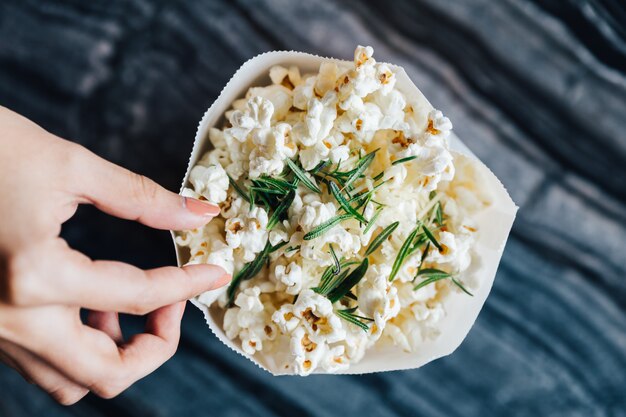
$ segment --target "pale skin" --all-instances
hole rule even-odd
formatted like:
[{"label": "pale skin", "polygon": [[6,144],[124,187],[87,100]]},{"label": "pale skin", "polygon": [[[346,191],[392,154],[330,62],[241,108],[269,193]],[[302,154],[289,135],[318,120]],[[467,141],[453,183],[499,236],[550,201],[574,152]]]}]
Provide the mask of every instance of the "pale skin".
[{"label": "pale skin", "polygon": [[[180,335],[180,324],[187,299],[205,291],[226,285],[231,278],[222,268],[212,265],[194,265],[181,268],[167,267],[145,270],[117,261],[93,260],[71,248],[59,235],[63,223],[73,216],[79,204],[91,204],[113,216],[138,221],[149,227],[166,230],[180,230],[201,227],[219,213],[219,207],[198,200],[184,199],[148,179],[102,159],[81,146],[57,137],[12,111],[0,106],[0,256],[0,361],[15,369],[28,381],[39,386],[60,403],[67,405],[77,402],[89,392],[105,398],[116,396],[136,381],[154,371],[175,353]],[[117,313],[148,315],[144,332],[124,340]],[[80,308],[89,309],[88,321],[84,325],[79,316]]]}]

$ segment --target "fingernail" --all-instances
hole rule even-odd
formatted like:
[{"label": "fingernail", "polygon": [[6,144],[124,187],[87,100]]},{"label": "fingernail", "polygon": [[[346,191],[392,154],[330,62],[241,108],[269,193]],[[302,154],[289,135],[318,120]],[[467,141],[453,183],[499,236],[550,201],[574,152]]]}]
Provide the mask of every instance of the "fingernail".
[{"label": "fingernail", "polygon": [[191,212],[196,215],[207,217],[213,217],[217,216],[220,212],[220,207],[211,203],[188,197],[183,196],[182,199],[182,206]]},{"label": "fingernail", "polygon": [[229,274],[225,274],[213,283],[213,289],[221,288],[222,287],[230,283],[232,276]]}]

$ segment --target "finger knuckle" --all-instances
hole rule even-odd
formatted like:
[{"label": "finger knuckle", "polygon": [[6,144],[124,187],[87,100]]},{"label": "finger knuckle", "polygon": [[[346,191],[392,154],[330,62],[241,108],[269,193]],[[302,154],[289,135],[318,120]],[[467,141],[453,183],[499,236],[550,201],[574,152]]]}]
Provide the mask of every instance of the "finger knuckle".
[{"label": "finger knuckle", "polygon": [[137,302],[138,303],[132,304],[129,308],[129,309],[128,313],[132,315],[142,316],[147,314],[150,313],[152,309],[146,304],[144,304]]},{"label": "finger knuckle", "polygon": [[57,158],[60,158],[57,165],[60,169],[58,173],[62,175],[69,180],[76,179],[76,172],[82,172],[87,164],[92,160],[93,154],[88,149],[81,145],[73,142],[65,142],[61,145],[64,147],[63,152],[57,152]]},{"label": "finger knuckle", "polygon": [[144,282],[140,283],[138,292],[135,297],[135,300],[130,307],[129,313],[135,315],[146,315],[155,309],[155,307],[159,302],[159,293],[158,286],[151,282],[148,278],[144,278]]},{"label": "finger knuckle", "polygon": [[96,395],[102,398],[107,399],[111,399],[119,395],[123,390],[116,387],[109,383],[105,384],[102,384],[96,387],[93,391]]},{"label": "finger knuckle", "polygon": [[0,293],[0,298],[3,303],[16,306],[24,306],[30,304],[34,295],[34,289],[37,287],[34,284],[35,277],[29,262],[22,256],[11,256],[3,259],[1,267],[2,269],[2,278],[0,282],[2,286]]},{"label": "finger knuckle", "polygon": [[129,173],[132,193],[133,196],[136,200],[144,202],[151,202],[155,200],[158,191],[158,187],[156,183],[152,180],[142,175],[131,172]]},{"label": "finger knuckle", "polygon": [[91,390],[95,394],[101,398],[110,399],[115,397],[122,393],[130,384],[130,383],[126,381],[126,378],[120,377],[112,378],[106,381],[104,381],[93,386]]},{"label": "finger knuckle", "polygon": [[49,393],[52,398],[60,404],[66,406],[72,405],[76,403],[85,396],[89,391],[85,389],[80,387],[69,387],[65,386],[63,387],[59,387],[54,389]]}]

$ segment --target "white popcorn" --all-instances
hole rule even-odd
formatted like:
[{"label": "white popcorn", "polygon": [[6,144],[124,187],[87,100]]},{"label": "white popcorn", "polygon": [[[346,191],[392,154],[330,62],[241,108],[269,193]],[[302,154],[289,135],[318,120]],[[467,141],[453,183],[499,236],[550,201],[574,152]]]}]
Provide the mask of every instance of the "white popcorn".
[{"label": "white popcorn", "polygon": [[267,87],[252,87],[246,95],[246,98],[262,97],[270,101],[273,106],[272,121],[276,122],[284,119],[287,115],[292,105],[292,94],[289,89],[281,85],[272,85]]},{"label": "white popcorn", "polygon": [[275,336],[275,328],[270,326],[267,322],[265,311],[265,307],[260,299],[261,289],[255,286],[244,290],[236,297],[235,302],[236,307],[227,310],[224,317],[224,327],[227,337],[232,339],[239,337],[241,341],[242,349],[248,354],[252,354],[263,349],[263,342],[267,340],[272,340]]},{"label": "white popcorn", "polygon": [[223,202],[226,198],[229,182],[227,175],[221,165],[211,165],[207,167],[201,165],[197,165],[191,170],[189,180],[194,187],[194,191],[204,197],[209,201],[216,204]]},{"label": "white popcorn", "polygon": [[291,262],[288,266],[281,265],[277,265],[275,269],[275,275],[277,279],[286,286],[286,294],[299,294],[302,289],[302,268],[296,262]]},{"label": "white popcorn", "polygon": [[309,289],[305,289],[300,294],[296,302],[293,307],[293,314],[298,317],[312,340],[318,343],[333,343],[342,340],[345,336],[345,331],[343,327],[342,322],[334,313],[332,303],[325,297]]},{"label": "white popcorn", "polygon": [[317,201],[312,201],[311,203],[303,206],[303,210],[298,222],[304,231],[308,231],[335,216],[336,212],[336,207],[332,202],[324,203]]},{"label": "white popcorn", "polygon": [[317,78],[314,76],[312,76],[307,78],[304,82],[297,86],[296,87],[293,92],[293,106],[298,109],[303,110],[307,110],[307,107],[311,99],[315,97],[314,88]]},{"label": "white popcorn", "polygon": [[442,112],[438,110],[433,110],[428,114],[429,124],[427,129],[427,133],[434,136],[440,136],[443,138],[447,138],[452,130],[452,124],[448,118],[444,116]]},{"label": "white popcorn", "polygon": [[[221,214],[204,227],[176,234],[176,244],[189,248],[189,264],[208,263],[218,265],[234,276],[245,268],[258,267],[255,275],[239,281],[233,300],[226,291],[208,291],[195,298],[199,303],[223,309],[223,331],[249,355],[264,355],[286,370],[303,375],[319,372],[340,372],[361,360],[369,349],[388,342],[408,352],[418,351],[424,342],[438,337],[441,321],[445,316],[444,299],[458,288],[448,279],[416,289],[422,268],[435,268],[451,273],[466,285],[465,277],[457,277],[471,266],[476,233],[474,215],[491,201],[482,190],[482,180],[469,163],[454,161],[447,142],[452,126],[448,118],[419,99],[408,100],[396,86],[395,67],[374,60],[372,47],[358,46],[351,66],[325,61],[314,74],[301,74],[297,67],[273,66],[269,71],[271,85],[254,86],[225,113],[227,123],[222,129],[210,128],[209,138],[214,148],[201,157],[189,175],[190,188],[184,188],[182,195],[220,203]],[[388,280],[401,247],[414,229],[419,234],[422,223],[430,227],[442,250],[431,244],[427,257],[422,255],[426,240],[408,253],[392,281]],[[366,250],[385,228],[397,222],[397,227],[368,257],[368,268],[357,283],[333,298],[338,283],[364,264]],[[288,195],[294,198],[268,230],[268,222]],[[301,166],[304,174],[297,176],[285,162],[288,158]],[[446,227],[434,223],[437,204],[441,207]],[[314,236],[310,232],[335,218],[335,222]],[[243,191],[241,195],[230,185],[228,174]],[[301,179],[302,175],[323,192],[319,193]],[[364,156],[377,151],[363,168]],[[338,187],[331,193],[330,181]],[[470,278],[468,288],[477,283]]]},{"label": "white popcorn", "polygon": [[251,262],[258,253],[262,250],[268,238],[268,233],[266,229],[268,218],[267,213],[262,207],[255,207],[240,218],[234,217],[227,220],[225,224],[226,237],[226,241],[231,248],[241,250],[243,262]]},{"label": "white popcorn", "polygon": [[336,95],[332,92],[328,92],[321,101],[315,97],[311,98],[308,103],[308,110],[304,120],[298,123],[294,126],[293,133],[295,140],[302,145],[309,147],[315,145],[328,136],[332,128],[337,115],[336,106]]},{"label": "white popcorn", "polygon": [[292,88],[299,85],[301,82],[301,77],[299,69],[297,66],[290,66],[289,69],[285,68],[281,66],[275,66],[270,69],[269,74],[271,80],[273,84],[278,84],[285,85]]}]

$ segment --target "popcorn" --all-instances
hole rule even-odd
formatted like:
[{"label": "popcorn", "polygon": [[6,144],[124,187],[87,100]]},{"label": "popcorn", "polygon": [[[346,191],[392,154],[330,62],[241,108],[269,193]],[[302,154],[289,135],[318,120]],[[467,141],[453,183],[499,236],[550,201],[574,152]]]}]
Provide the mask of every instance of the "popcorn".
[{"label": "popcorn", "polygon": [[240,142],[245,142],[248,138],[249,133],[258,128],[269,128],[271,123],[271,118],[274,112],[274,108],[271,101],[259,96],[256,96],[247,101],[245,110],[235,110],[228,119],[233,127],[225,129],[224,133]]},{"label": "popcorn", "polygon": [[272,339],[275,333],[274,328],[267,324],[264,311],[265,307],[260,299],[261,290],[257,286],[243,290],[238,296],[235,301],[236,307],[227,310],[224,317],[224,328],[228,337],[239,337],[242,343],[242,349],[248,354],[252,354],[263,349],[263,341]]},{"label": "popcorn", "polygon": [[214,164],[207,167],[201,165],[197,165],[190,171],[190,181],[194,188],[194,192],[206,198],[205,199],[215,204],[223,202],[226,198],[229,185],[228,178],[225,171],[221,165]]},{"label": "popcorn", "polygon": [[277,265],[275,269],[275,273],[276,279],[285,285],[287,294],[299,294],[302,289],[302,268],[296,262],[291,262],[288,266],[281,265]]},{"label": "popcorn", "polygon": [[[472,164],[454,159],[447,142],[452,128],[450,120],[419,97],[407,97],[398,87],[397,67],[375,61],[371,47],[358,46],[351,66],[323,61],[316,74],[301,73],[297,66],[272,66],[268,73],[272,84],[252,87],[225,112],[227,123],[221,128],[210,128],[208,137],[213,146],[192,168],[183,195],[219,203],[222,213],[203,228],[178,233],[176,243],[189,249],[189,263],[209,263],[219,265],[236,278],[230,291],[208,291],[194,300],[212,309],[221,320],[223,331],[244,353],[303,376],[316,372],[342,372],[363,359],[369,350],[390,345],[408,352],[419,352],[426,341],[437,340],[442,322],[446,316],[445,301],[457,293],[455,283],[466,283],[459,275],[473,267],[477,231],[474,216],[491,203]],[[414,289],[432,271],[453,274],[459,281],[442,279]],[[381,233],[391,226],[394,230],[382,240]],[[471,289],[479,284],[470,278]]]},{"label": "popcorn", "polygon": [[266,229],[268,218],[267,212],[262,207],[255,207],[240,218],[238,217],[229,218],[225,223],[226,241],[231,248],[240,250],[241,257],[244,262],[251,262],[258,253],[262,251],[268,238],[268,233]]}]

